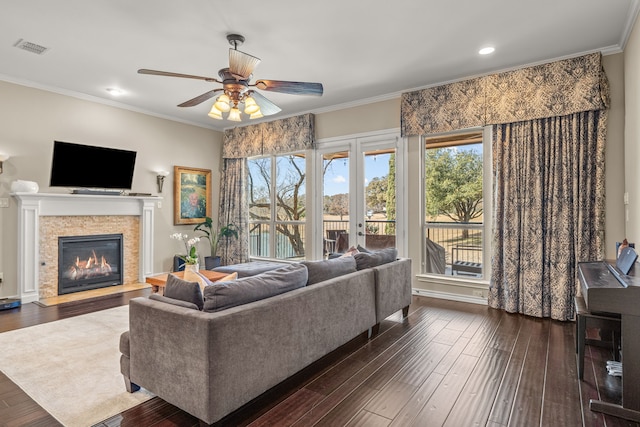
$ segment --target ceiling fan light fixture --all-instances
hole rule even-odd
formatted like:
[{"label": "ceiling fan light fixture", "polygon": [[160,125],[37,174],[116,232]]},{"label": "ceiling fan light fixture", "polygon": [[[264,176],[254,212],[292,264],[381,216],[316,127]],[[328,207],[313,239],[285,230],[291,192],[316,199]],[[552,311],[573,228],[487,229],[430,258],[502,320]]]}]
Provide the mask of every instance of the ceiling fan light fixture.
[{"label": "ceiling fan light fixture", "polygon": [[221,120],[223,119],[222,114],[217,108],[216,108],[215,103],[208,114],[208,116],[215,119]]},{"label": "ceiling fan light fixture", "polygon": [[250,115],[255,113],[259,111],[260,109],[255,100],[255,99],[250,96],[244,100],[244,107],[245,105],[244,111],[245,113]]},{"label": "ceiling fan light fixture", "polygon": [[222,86],[208,91],[178,105],[178,107],[192,107],[214,98],[213,104],[208,114],[211,118],[219,120],[242,121],[241,115],[246,114],[251,119],[255,119],[276,114],[283,110],[253,88],[282,94],[322,96],[323,92],[323,83],[276,80],[258,80],[255,84],[251,84],[255,67],[260,63],[260,59],[237,49],[246,39],[240,34],[228,34],[227,39],[232,47],[229,51],[228,67],[222,68],[218,71],[218,78],[148,69],[139,69],[138,73],[143,74],[193,79],[216,83]]},{"label": "ceiling fan light fixture", "polygon": [[224,94],[220,95],[222,96],[219,96],[213,106],[221,112],[229,112],[231,108],[230,105],[230,99],[228,95]]},{"label": "ceiling fan light fixture", "polygon": [[239,122],[241,121],[240,110],[236,107],[230,109],[229,114],[227,118],[228,120],[233,121]]}]

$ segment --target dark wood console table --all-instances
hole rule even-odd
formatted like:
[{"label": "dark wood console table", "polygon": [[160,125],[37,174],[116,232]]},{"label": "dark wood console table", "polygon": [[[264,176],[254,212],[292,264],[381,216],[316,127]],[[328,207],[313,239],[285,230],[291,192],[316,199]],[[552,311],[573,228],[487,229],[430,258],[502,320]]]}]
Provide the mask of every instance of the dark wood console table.
[{"label": "dark wood console table", "polygon": [[600,312],[619,313],[621,317],[622,377],[622,403],[618,405],[594,399],[590,399],[590,407],[592,411],[600,412],[634,421],[640,422],[640,340],[638,336],[640,329],[640,272],[634,272],[634,266],[628,275],[621,274],[610,262],[585,262],[578,264],[579,276],[581,290],[588,309],[593,312]]}]

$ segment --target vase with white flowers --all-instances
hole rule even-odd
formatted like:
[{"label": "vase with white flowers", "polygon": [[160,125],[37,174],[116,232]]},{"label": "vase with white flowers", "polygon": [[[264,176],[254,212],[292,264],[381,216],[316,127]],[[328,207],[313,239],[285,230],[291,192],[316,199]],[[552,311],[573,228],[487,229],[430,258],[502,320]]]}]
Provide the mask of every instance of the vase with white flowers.
[{"label": "vase with white flowers", "polygon": [[187,234],[179,233],[174,233],[169,236],[173,239],[182,241],[185,247],[186,255],[177,255],[184,263],[186,269],[197,271],[199,270],[199,256],[198,256],[196,244],[200,241],[200,237],[195,237],[189,238]]}]

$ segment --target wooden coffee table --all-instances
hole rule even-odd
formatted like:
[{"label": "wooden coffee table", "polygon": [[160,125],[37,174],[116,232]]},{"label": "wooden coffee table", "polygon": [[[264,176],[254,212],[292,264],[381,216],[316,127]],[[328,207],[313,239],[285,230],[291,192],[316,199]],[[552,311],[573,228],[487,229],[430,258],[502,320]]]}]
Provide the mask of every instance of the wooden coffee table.
[{"label": "wooden coffee table", "polygon": [[[169,272],[157,275],[149,276],[145,279],[146,283],[151,284],[153,293],[157,293],[160,289],[165,287],[168,277]],[[228,275],[228,273],[222,273],[209,270],[199,270],[199,273],[205,277],[212,282],[219,280],[224,277]],[[184,271],[170,273],[182,279],[184,275]]]}]

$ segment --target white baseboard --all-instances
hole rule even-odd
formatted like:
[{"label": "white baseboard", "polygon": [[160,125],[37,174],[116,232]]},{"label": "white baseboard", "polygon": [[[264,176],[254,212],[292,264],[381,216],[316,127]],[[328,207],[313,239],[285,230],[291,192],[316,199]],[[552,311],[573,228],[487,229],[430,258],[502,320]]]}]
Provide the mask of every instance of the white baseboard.
[{"label": "white baseboard", "polygon": [[452,293],[430,290],[418,289],[415,288],[411,290],[413,295],[423,296],[442,299],[457,301],[482,305],[488,305],[487,298],[474,296],[464,295]]}]

